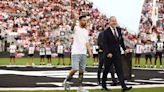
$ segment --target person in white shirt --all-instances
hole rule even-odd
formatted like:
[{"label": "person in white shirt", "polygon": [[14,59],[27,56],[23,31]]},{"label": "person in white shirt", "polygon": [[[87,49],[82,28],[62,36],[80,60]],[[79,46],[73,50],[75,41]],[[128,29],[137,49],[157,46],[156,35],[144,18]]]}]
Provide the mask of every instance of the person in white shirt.
[{"label": "person in white shirt", "polygon": [[150,68],[152,68],[152,56],[153,46],[151,41],[149,40],[147,40],[144,46],[145,58],[146,62],[145,63],[145,67],[148,68],[148,64],[147,66],[148,62],[148,58],[150,61]]},{"label": "person in white shirt", "polygon": [[34,45],[32,40],[30,40],[30,42],[28,46],[28,57],[26,65],[29,65],[30,63],[30,61],[32,61],[32,65],[35,65],[34,60],[34,55],[35,49],[35,45]]},{"label": "person in white shirt", "polygon": [[52,55],[51,57],[52,53],[52,49],[50,45],[50,41],[49,43],[48,41],[45,49],[46,51],[46,56],[48,64],[48,65],[52,65]]},{"label": "person in white shirt", "polygon": [[[92,53],[89,43],[89,34],[87,29],[86,28],[88,20],[86,15],[81,15],[79,18],[79,23],[80,24],[75,26],[76,20],[76,19],[74,21],[74,23],[71,29],[74,30],[73,44],[72,45],[71,54],[72,64],[72,68],[65,80],[64,79],[63,85],[66,91],[67,90],[69,89],[68,82],[69,81],[71,80],[74,74],[78,71],[79,71],[79,89],[78,91],[82,92],[86,90],[82,88],[83,75],[85,70],[87,58],[87,49],[88,51],[90,56],[93,56]],[[75,16],[78,14],[76,13],[74,14],[75,18],[77,18],[79,17]]]},{"label": "person in white shirt", "polygon": [[64,47],[63,40],[61,40],[59,45],[57,47],[58,60],[57,66],[58,65],[60,64],[60,60],[62,59],[62,64],[65,65],[64,60]]},{"label": "person in white shirt", "polygon": [[156,43],[155,49],[156,47],[155,59],[154,64],[154,68],[156,68],[156,62],[159,56],[160,64],[160,68],[163,68],[162,63],[162,54],[164,50],[164,41],[163,43],[160,39],[160,35],[157,36],[158,40]]},{"label": "person in white shirt", "polygon": [[135,67],[140,67],[140,59],[144,49],[144,47],[139,38],[138,37],[137,42],[135,45]]},{"label": "person in white shirt", "polygon": [[45,65],[45,59],[44,61],[45,53],[45,47],[43,42],[42,42],[40,47],[39,48],[40,61],[40,65]]},{"label": "person in white shirt", "polygon": [[96,43],[92,46],[93,58],[93,63],[94,61],[93,65],[98,65],[98,45],[96,45]]},{"label": "person in white shirt", "polygon": [[[11,64],[16,64],[16,60],[15,59],[17,46],[13,43],[15,42],[12,42],[9,48],[10,56],[10,64],[13,65]],[[13,61],[13,62],[12,63],[12,61]]]}]

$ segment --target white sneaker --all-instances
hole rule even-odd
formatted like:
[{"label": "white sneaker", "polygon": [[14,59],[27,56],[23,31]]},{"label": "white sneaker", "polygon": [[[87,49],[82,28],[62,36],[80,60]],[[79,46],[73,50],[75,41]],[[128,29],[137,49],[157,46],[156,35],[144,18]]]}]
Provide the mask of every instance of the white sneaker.
[{"label": "white sneaker", "polygon": [[146,66],[145,64],[145,68],[148,68],[147,64]]},{"label": "white sneaker", "polygon": [[156,68],[156,65],[154,65],[154,68]]},{"label": "white sneaker", "polygon": [[88,92],[90,91],[82,88],[78,88],[77,91],[78,92]]},{"label": "white sneaker", "polygon": [[68,83],[66,78],[63,83],[64,90],[70,90],[70,88],[69,81]]},{"label": "white sneaker", "polygon": [[35,66],[35,63],[32,63],[32,66]]},{"label": "white sneaker", "polygon": [[49,63],[48,62],[47,66],[51,66],[53,64]]},{"label": "white sneaker", "polygon": [[153,68],[152,64],[151,66],[150,64],[150,68]]},{"label": "white sneaker", "polygon": [[163,67],[164,66],[160,65],[160,68],[163,69]]}]

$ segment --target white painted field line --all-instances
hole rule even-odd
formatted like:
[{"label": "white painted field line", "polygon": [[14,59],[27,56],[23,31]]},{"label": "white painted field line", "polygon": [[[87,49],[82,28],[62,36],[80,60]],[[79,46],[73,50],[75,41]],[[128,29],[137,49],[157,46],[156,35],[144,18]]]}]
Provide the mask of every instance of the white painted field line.
[{"label": "white painted field line", "polygon": [[[57,88],[53,87],[55,88],[49,87],[29,87],[27,88],[0,88],[0,90],[5,90],[3,91],[7,90],[5,91],[12,90],[29,90],[27,91],[34,90],[64,90],[64,88],[62,87],[55,87]],[[164,84],[156,84],[150,85],[151,84],[147,85],[135,85],[131,87],[136,88],[153,88],[160,87],[164,87]],[[83,88],[91,90],[96,89],[101,89],[101,86],[97,86],[93,87],[89,86],[87,87],[85,87]],[[109,86],[108,87],[108,88],[113,89],[119,89],[122,87],[118,86],[113,86],[115,87],[111,86],[113,87]],[[76,90],[79,88],[77,87],[71,87],[71,90]]]}]

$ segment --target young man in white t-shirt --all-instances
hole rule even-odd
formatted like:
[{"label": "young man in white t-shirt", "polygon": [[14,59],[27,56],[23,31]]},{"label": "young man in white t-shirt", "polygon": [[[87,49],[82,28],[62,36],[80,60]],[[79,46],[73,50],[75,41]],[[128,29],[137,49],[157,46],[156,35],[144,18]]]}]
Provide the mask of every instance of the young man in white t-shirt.
[{"label": "young man in white t-shirt", "polygon": [[[86,17],[88,16],[84,15],[83,15],[79,17],[79,21],[79,25],[75,26],[76,20],[74,20],[74,25],[72,26],[72,30],[74,30],[74,34],[72,47],[71,51],[72,67],[72,68],[69,74],[66,78],[63,83],[63,85],[66,91],[67,89],[68,91],[69,87],[67,81],[70,81],[74,74],[78,71],[79,71],[79,90],[80,92],[86,90],[82,88],[83,75],[85,70],[87,58],[87,49],[88,51],[90,56],[93,56],[91,50],[89,43],[89,34],[87,28],[86,30],[87,22],[88,21]],[[75,18],[78,18],[75,14],[74,13]]]},{"label": "young man in white t-shirt", "polygon": [[144,47],[139,38],[138,37],[137,42],[135,45],[135,67],[140,67],[140,59],[144,49]]},{"label": "young man in white t-shirt", "polygon": [[94,44],[92,47],[93,57],[93,65],[98,65],[98,45]]},{"label": "young man in white t-shirt", "polygon": [[[16,64],[16,60],[15,59],[17,46],[13,43],[15,42],[12,42],[9,48],[10,56],[10,64]],[[12,61],[13,61],[13,62],[12,63]]]},{"label": "young man in white t-shirt", "polygon": [[43,42],[42,42],[39,48],[40,61],[40,65],[45,65],[45,59],[44,61],[45,53],[46,53],[45,50],[45,46]]},{"label": "young man in white t-shirt", "polygon": [[155,48],[156,48],[155,58],[154,63],[154,68],[156,68],[156,63],[159,56],[160,65],[160,68],[163,68],[162,63],[162,56],[164,49],[164,42],[162,40],[161,42],[160,35],[158,35],[157,38],[159,40],[157,40]]},{"label": "young man in white t-shirt", "polygon": [[146,62],[145,63],[145,68],[148,68],[148,58],[150,61],[150,68],[154,67],[152,65],[152,55],[153,51],[152,53],[153,49],[153,46],[151,41],[149,40],[147,40],[144,46],[145,58]]},{"label": "young man in white t-shirt", "polygon": [[60,63],[61,58],[62,60],[62,64],[65,65],[64,60],[64,48],[63,39],[62,41],[61,39],[60,44],[58,44],[57,49],[58,58],[58,62],[57,65],[61,64]]},{"label": "young man in white t-shirt", "polygon": [[34,45],[32,40],[30,40],[30,42],[28,46],[28,57],[26,65],[29,65],[30,63],[30,59],[32,61],[32,65],[35,65],[34,60],[34,55],[35,49],[35,45]]},{"label": "young man in white t-shirt", "polygon": [[46,52],[46,56],[48,64],[46,65],[52,65],[52,49],[50,45],[50,42],[47,42],[46,49],[45,47]]}]

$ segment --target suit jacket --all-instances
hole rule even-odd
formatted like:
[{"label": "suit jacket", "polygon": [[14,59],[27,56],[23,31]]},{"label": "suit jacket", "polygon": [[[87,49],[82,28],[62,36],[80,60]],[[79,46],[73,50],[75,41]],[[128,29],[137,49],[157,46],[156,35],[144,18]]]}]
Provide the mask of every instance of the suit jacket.
[{"label": "suit jacket", "polygon": [[103,32],[101,32],[100,34],[99,32],[98,40],[97,45],[98,43],[99,48],[98,52],[101,53],[103,52]]},{"label": "suit jacket", "polygon": [[121,54],[120,45],[122,47],[124,51],[126,50],[123,39],[121,31],[121,29],[122,28],[116,27],[118,35],[118,39],[116,39],[112,32],[111,28],[110,27],[106,29],[103,33],[103,43],[104,55],[107,56],[107,54],[111,53],[111,55],[112,53],[114,57],[116,54],[117,53]]}]

